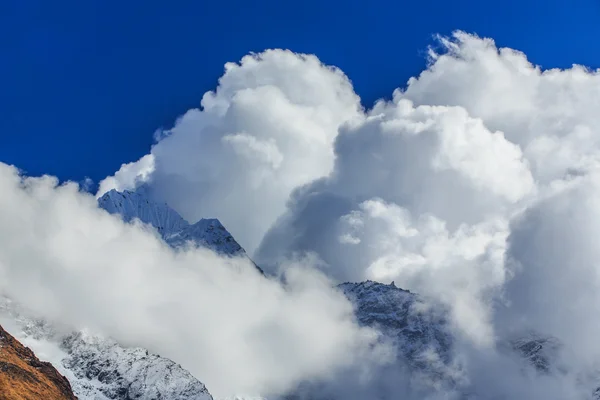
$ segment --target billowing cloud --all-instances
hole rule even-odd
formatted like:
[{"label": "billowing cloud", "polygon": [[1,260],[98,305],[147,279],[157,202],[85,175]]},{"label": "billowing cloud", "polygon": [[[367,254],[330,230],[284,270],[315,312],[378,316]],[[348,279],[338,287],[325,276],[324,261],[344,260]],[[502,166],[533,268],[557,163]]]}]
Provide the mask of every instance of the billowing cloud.
[{"label": "billowing cloud", "polygon": [[328,265],[327,272],[339,280],[372,279],[385,282],[396,281],[400,286],[450,302],[462,325],[481,340],[489,342],[493,336],[486,324],[488,307],[479,301],[482,295],[504,281],[503,257],[509,214],[537,192],[528,163],[518,146],[506,140],[502,132],[490,132],[481,120],[470,118],[462,107],[422,106],[416,107],[408,100],[397,98],[389,103],[379,103],[363,122],[343,129],[337,139],[335,173],[297,192],[288,212],[266,237],[257,255],[258,261],[271,266],[297,252],[315,252]]},{"label": "billowing cloud", "polygon": [[[284,211],[286,202],[293,189],[330,173],[334,163],[333,142],[342,123],[360,117],[360,101],[347,77],[338,69],[325,66],[314,56],[295,54],[289,51],[270,50],[265,52],[244,57],[239,64],[227,63],[216,92],[207,92],[202,99],[202,108],[190,110],[179,119],[173,128],[165,132],[148,157],[152,157],[154,168],[151,178],[155,195],[169,204],[190,222],[208,216],[219,217],[249,252],[254,250],[267,230]],[[135,182],[129,177],[134,168],[129,164],[101,184],[99,194],[111,188],[133,187]]]},{"label": "billowing cloud", "polygon": [[600,312],[600,246],[596,243],[600,232],[600,170],[586,176],[575,178],[556,187],[512,222],[507,258],[507,270],[513,277],[504,287],[506,303],[498,312],[499,325],[517,332],[531,330],[548,334],[568,344],[569,357],[575,357],[581,368],[596,369],[600,360],[600,348],[596,343],[600,330],[600,322],[592,316]]},{"label": "billowing cloud", "polygon": [[513,277],[512,257],[507,257],[507,239],[516,223],[514,219],[564,182],[596,171],[600,154],[598,143],[600,124],[598,117],[600,73],[576,66],[568,70],[544,70],[531,64],[523,53],[509,49],[498,49],[493,41],[458,32],[451,38],[440,38],[441,52],[430,51],[431,64],[419,77],[410,79],[406,88],[395,90],[392,102],[381,101],[366,113],[364,120],[342,126],[335,142],[336,163],[332,174],[294,192],[287,211],[265,237],[257,253],[256,259],[266,265],[275,265],[290,254],[312,252],[323,260],[327,273],[339,280],[371,279],[396,282],[399,286],[432,296],[450,305],[459,328],[482,345],[495,342],[494,304],[504,293],[504,284]]},{"label": "billowing cloud", "polygon": [[[599,348],[594,342],[600,330],[593,316],[600,306],[596,237],[600,230],[598,167],[600,163],[600,73],[578,65],[566,70],[545,70],[532,64],[521,51],[497,47],[493,40],[458,32],[449,38],[440,38],[438,49],[431,49],[428,68],[394,92],[392,100],[377,102],[371,110],[363,110],[348,78],[338,69],[322,65],[316,57],[276,49],[247,56],[238,64],[228,64],[216,90],[203,96],[201,108],[187,111],[171,129],[162,133],[148,155],[101,182],[101,190],[129,188],[144,180],[150,191],[192,221],[205,217],[219,217],[261,266],[274,274],[291,259],[308,259],[333,281],[372,279],[396,284],[442,303],[450,309],[457,340],[457,354],[468,388],[494,396],[519,399],[584,398],[600,384],[585,374],[598,370]],[[275,348],[289,349],[298,331],[288,335],[288,298],[299,316],[312,307],[320,308],[311,323],[325,322],[324,338],[307,335],[307,340],[320,341],[312,353],[294,355],[294,362],[271,377],[243,376],[242,364],[231,372],[242,387],[275,389],[288,386],[326,356],[328,362],[314,374],[324,374],[349,361],[328,346],[352,349],[364,334],[348,321],[348,306],[327,289],[321,274],[301,272],[288,290],[243,272],[223,272],[223,281],[187,266],[196,257],[219,265],[225,262],[211,254],[166,252],[154,238],[102,216],[99,220],[120,234],[93,233],[98,243],[80,246],[113,246],[124,259],[89,261],[100,270],[105,263],[150,265],[148,273],[124,268],[109,273],[144,294],[155,287],[146,275],[182,280],[183,291],[177,294],[196,301],[182,275],[167,276],[163,265],[184,265],[182,274],[206,274],[189,282],[211,281],[217,287],[232,287],[246,296],[255,296],[261,306],[240,318],[244,329],[256,319],[268,322],[249,332],[261,332]],[[527,334],[550,335],[564,344],[558,369],[545,375],[532,371],[501,351],[507,340]],[[5,216],[24,226],[17,242],[4,237],[13,252],[35,240],[50,249],[63,244],[62,252],[35,260],[35,266],[66,257],[69,274],[55,274],[68,282],[79,274],[64,235],[34,237],[52,226],[77,226],[75,216],[56,217],[40,231],[31,211]],[[139,339],[166,305],[152,298],[153,313],[141,313],[136,328],[125,325],[122,332],[108,312],[85,322],[124,338]],[[17,192],[44,199],[74,189],[69,187],[49,189],[46,177]],[[226,353],[214,371],[197,370],[199,378],[219,382],[214,374],[234,359]],[[250,346],[230,347],[251,360],[265,344],[258,340]],[[131,236],[143,255],[121,249],[113,242]],[[52,264],[26,276],[33,283],[54,275]],[[177,346],[165,343],[159,350],[185,363],[189,355],[176,352]],[[234,323],[221,310],[214,323],[223,325],[226,339]],[[247,310],[235,300],[224,300],[223,309],[235,315]],[[168,321],[185,332],[176,339],[188,340],[187,321]],[[92,236],[92,223],[78,227],[80,236]],[[69,205],[88,202],[85,196],[70,196]],[[112,308],[123,294],[113,299],[100,298]],[[40,283],[39,299],[51,296]],[[339,326],[350,327],[339,343]],[[78,305],[64,312],[79,316]],[[32,260],[25,258],[12,260],[15,266]],[[325,308],[311,298],[327,300]],[[13,281],[21,272],[9,270]],[[206,284],[206,294],[218,289]],[[44,310],[51,313],[53,301]]]},{"label": "billowing cloud", "polygon": [[215,395],[283,393],[300,382],[334,373],[338,368],[369,363],[371,353],[367,351],[376,337],[375,332],[360,328],[355,324],[350,302],[333,289],[329,280],[300,261],[290,266],[285,274],[286,286],[259,275],[248,260],[222,258],[207,250],[173,251],[149,229],[137,224],[130,225],[98,208],[94,197],[80,191],[75,183],[58,186],[53,177],[21,178],[14,168],[0,164],[0,292],[51,321],[111,336],[125,344],[141,346],[175,360],[201,379]]},{"label": "billowing cloud", "polygon": [[124,164],[122,164],[120,169],[116,172],[114,176],[108,177],[100,182],[98,193],[99,195],[113,189],[120,191],[135,187],[138,183],[145,182],[148,180],[154,171],[155,167],[154,157],[152,154],[148,154],[139,159],[138,161]]},{"label": "billowing cloud", "polygon": [[497,48],[493,40],[480,38],[458,31],[452,38],[441,38],[441,53],[431,52],[431,66],[417,77],[410,79],[406,90],[396,90],[395,96],[412,100],[417,105],[451,105],[463,107],[471,117],[482,119],[491,131],[502,131],[508,140],[520,146],[529,161],[536,179],[543,183],[563,178],[565,174],[587,170],[597,164],[598,155],[600,116],[597,111],[600,106],[600,98],[597,94],[600,89],[600,71],[576,65],[566,70],[554,69],[544,70],[528,61],[525,54],[509,48]]}]

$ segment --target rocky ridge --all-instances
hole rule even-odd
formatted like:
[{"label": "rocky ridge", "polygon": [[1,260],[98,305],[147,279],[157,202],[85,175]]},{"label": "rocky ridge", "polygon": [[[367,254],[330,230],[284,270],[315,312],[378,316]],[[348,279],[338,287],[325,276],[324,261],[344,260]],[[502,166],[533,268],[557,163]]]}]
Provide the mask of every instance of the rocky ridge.
[{"label": "rocky ridge", "polygon": [[146,400],[213,400],[211,395],[203,384],[177,363],[141,348],[123,346],[111,339],[82,332],[66,333],[42,319],[33,317],[8,298],[0,298],[0,314],[14,322],[15,328],[14,334],[24,341],[30,342],[35,351],[36,344],[41,352],[45,346],[51,345],[60,350],[60,355],[51,360],[56,368],[67,377],[71,384],[74,393],[82,400],[129,400],[133,399]]},{"label": "rocky ridge", "polygon": [[69,381],[62,375],[48,362],[40,361],[35,355],[32,350],[24,346],[0,326],[0,398],[7,400],[32,400],[43,399],[66,400],[76,400]]}]

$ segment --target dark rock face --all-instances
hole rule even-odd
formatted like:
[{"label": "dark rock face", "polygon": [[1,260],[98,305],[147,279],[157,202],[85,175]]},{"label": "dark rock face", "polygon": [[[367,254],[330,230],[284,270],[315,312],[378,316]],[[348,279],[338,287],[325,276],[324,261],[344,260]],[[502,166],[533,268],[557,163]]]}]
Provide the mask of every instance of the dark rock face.
[{"label": "dark rock face", "polygon": [[400,356],[416,366],[420,363],[419,356],[426,351],[432,350],[445,361],[449,361],[449,354],[452,344],[452,336],[447,330],[447,320],[444,311],[420,306],[424,304],[420,297],[413,293],[396,287],[393,283],[389,285],[369,281],[358,283],[345,283],[338,286],[355,306],[357,320],[362,325],[376,328],[393,341],[399,351]]},{"label": "dark rock face", "polygon": [[541,373],[549,373],[556,363],[561,346],[560,342],[555,338],[532,334],[509,342],[513,349]]},{"label": "dark rock face", "polygon": [[26,399],[36,399],[77,400],[67,379],[58,372],[50,363],[40,361],[30,349],[24,346],[0,326],[0,398],[9,400]]}]

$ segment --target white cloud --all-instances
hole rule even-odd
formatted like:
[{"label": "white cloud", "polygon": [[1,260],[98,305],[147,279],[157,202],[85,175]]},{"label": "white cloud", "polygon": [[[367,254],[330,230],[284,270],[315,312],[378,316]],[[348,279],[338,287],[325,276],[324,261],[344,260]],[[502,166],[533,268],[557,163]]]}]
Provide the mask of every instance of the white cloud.
[{"label": "white cloud", "polygon": [[116,172],[114,176],[108,177],[102,180],[99,184],[97,197],[113,189],[121,191],[135,187],[139,183],[146,182],[150,177],[154,171],[155,167],[155,162],[154,157],[151,153],[142,157],[138,161],[120,165],[120,169]]},{"label": "white cloud", "polygon": [[[369,272],[376,270],[370,265],[390,252],[392,260],[384,277],[394,281],[393,271],[400,268],[396,254],[404,252],[403,242],[416,248],[424,246],[431,236],[478,236],[480,227],[489,225],[500,234],[499,241],[506,236],[505,218],[537,191],[528,164],[518,146],[507,141],[501,133],[489,131],[481,120],[470,118],[462,107],[420,106],[415,108],[410,101],[400,99],[390,103],[379,103],[364,121],[343,129],[337,139],[335,173],[325,180],[318,181],[298,193],[291,203],[290,211],[265,239],[256,257],[267,265],[298,251],[316,251],[330,266],[328,272],[340,280],[361,280],[366,278],[385,278]],[[361,218],[362,214],[388,223],[357,236],[366,221]],[[432,267],[431,255],[422,258],[423,268]],[[340,245],[340,239],[356,244],[353,249]],[[474,239],[464,245],[470,249],[478,242]],[[408,282],[400,279],[399,284],[407,286]],[[413,226],[411,220],[421,221]]]},{"label": "white cloud", "polygon": [[283,157],[274,139],[270,137],[268,140],[260,141],[253,136],[243,133],[224,135],[223,141],[230,144],[239,155],[250,158],[254,158],[259,162],[267,163],[273,170],[277,170],[282,165]]},{"label": "white cloud", "polygon": [[490,292],[504,282],[504,263],[505,240],[509,230],[504,220],[491,220],[472,226],[462,225],[454,232],[449,232],[444,222],[433,216],[422,216],[416,221],[412,221],[409,213],[397,205],[385,203],[379,200],[369,200],[360,205],[365,228],[360,237],[369,246],[359,251],[368,252],[372,260],[365,272],[366,277],[372,280],[384,282],[394,281],[402,287],[408,287],[420,294],[439,299],[450,305],[456,323],[464,333],[481,345],[492,345],[493,334],[489,319],[491,311],[485,301]]},{"label": "white cloud", "polygon": [[600,107],[600,98],[597,94],[600,89],[600,70],[592,71],[582,66],[578,66],[565,70],[554,69],[544,70],[528,61],[524,53],[508,48],[497,48],[492,39],[482,39],[459,31],[452,39],[442,39],[442,54],[435,54],[432,65],[417,78],[412,78],[404,92],[397,90],[395,96],[412,100],[418,105],[450,105],[464,107],[470,116],[482,119],[489,129],[502,131],[508,140],[520,146],[531,164],[536,178],[544,183],[561,178],[571,168],[584,168],[590,163],[590,159],[597,160],[599,135],[594,134],[600,124],[600,116],[597,111]]},{"label": "white cloud", "polygon": [[340,368],[369,362],[368,347],[376,337],[374,332],[355,326],[351,305],[343,296],[332,289],[329,280],[305,264],[290,265],[285,275],[286,286],[258,274],[248,260],[222,258],[207,250],[174,252],[151,231],[142,226],[125,224],[97,207],[94,197],[80,192],[74,183],[58,186],[56,178],[48,177],[22,179],[13,168],[0,163],[0,291],[19,303],[50,320],[108,335],[126,344],[145,347],[180,363],[203,381],[214,395],[223,396],[244,393],[282,393],[302,381],[324,377]]},{"label": "white cloud", "polygon": [[[596,362],[600,348],[594,342],[600,331],[593,317],[599,307],[597,238],[600,229],[597,170],[600,165],[600,72],[578,66],[565,70],[545,70],[530,63],[522,52],[497,47],[493,41],[457,31],[451,38],[440,38],[440,51],[430,50],[430,65],[404,88],[395,90],[392,101],[380,101],[370,110],[363,110],[348,78],[340,70],[322,65],[316,57],[275,50],[247,56],[238,64],[228,64],[216,90],[204,95],[201,109],[188,110],[171,129],[162,133],[148,155],[103,181],[101,189],[134,187],[137,179],[148,182],[151,191],[190,220],[206,217],[219,217],[262,266],[275,270],[280,262],[306,253],[334,280],[394,280],[397,285],[433,297],[449,306],[459,335],[470,385],[511,399],[576,398],[582,372]],[[213,370],[198,369],[198,375],[208,383],[240,354],[244,360],[264,355],[264,343],[257,339],[251,346],[235,342],[233,325],[254,326],[254,318],[266,323],[249,332],[268,332],[269,344],[283,353],[295,350],[289,366],[279,358],[259,360],[255,372],[280,368],[272,377],[244,375],[246,363],[232,370],[232,380],[244,388],[258,382],[268,388],[282,388],[328,357],[318,375],[346,361],[338,352],[338,323],[347,324],[347,305],[325,289],[320,277],[303,273],[287,295],[274,283],[252,285],[231,273],[187,269],[189,259],[209,257],[212,263],[225,263],[209,254],[172,255],[155,240],[103,216],[88,225],[72,214],[50,217],[49,224],[38,224],[36,207],[6,216],[23,227],[15,238],[6,232],[3,245],[24,259],[10,260],[16,265],[31,261],[36,254],[43,254],[30,272],[10,269],[11,277],[39,283],[39,299],[45,299],[44,311],[80,316],[79,304],[60,311],[60,296],[43,288],[47,279],[78,280],[80,257],[66,246],[69,241],[92,237],[95,244],[80,243],[85,255],[106,247],[123,258],[86,260],[95,279],[103,283],[102,268],[124,285],[122,294],[134,289],[145,301],[155,287],[146,275],[183,281],[180,295],[199,302],[186,313],[211,316],[224,333],[214,343],[226,338],[234,342]],[[507,335],[529,330],[556,336],[566,344],[563,362],[573,370],[562,375],[542,377],[522,372],[495,347]],[[147,304],[134,304],[142,309],[159,308],[139,315],[135,328],[125,324],[122,333],[110,313],[99,311],[92,321],[111,333],[138,340],[147,330],[164,340],[167,356],[177,348],[165,329],[152,325],[164,304],[152,297]],[[307,295],[332,302],[309,320],[315,324],[325,323],[325,338],[306,335],[324,355],[287,345],[300,330],[283,315],[293,309],[301,316],[323,307]],[[222,284],[246,296],[255,296],[260,315],[234,300],[224,300],[217,317],[202,308]],[[48,189],[47,177],[21,193],[32,193],[41,200],[73,189]],[[189,319],[168,321],[185,332],[176,341],[193,340],[185,335]],[[92,199],[56,196],[73,208]],[[205,288],[207,298],[187,291],[188,280]],[[351,346],[360,332],[353,327],[340,343]],[[163,267],[184,265],[180,275],[167,276]],[[117,241],[135,240],[135,253],[119,247]],[[54,273],[56,259],[68,261],[65,274]],[[173,354],[185,360],[213,350],[198,346],[198,354]],[[127,296],[105,300],[110,310]],[[149,270],[115,268],[136,263]],[[77,236],[54,235],[57,226]],[[25,252],[31,241],[44,249]],[[323,290],[316,295],[307,288],[309,283]],[[242,315],[235,324],[227,315]]]},{"label": "white cloud", "polygon": [[[153,148],[151,154],[156,164],[151,181],[156,196],[166,201],[188,220],[194,221],[202,217],[219,217],[250,254],[256,248],[265,232],[284,211],[287,199],[293,189],[328,174],[333,166],[334,157],[332,144],[340,124],[361,115],[359,98],[353,91],[351,83],[340,70],[322,65],[315,56],[295,54],[289,51],[270,50],[244,57],[239,64],[228,63],[216,91],[206,93],[202,100],[202,109],[193,109],[184,114]],[[123,179],[119,175],[129,176],[123,169],[132,167],[124,166],[114,177],[106,178],[108,182],[117,182],[120,187],[133,185],[132,179]],[[116,184],[102,186],[100,193]]]},{"label": "white cloud", "polygon": [[[599,259],[594,243],[600,224],[595,212],[596,192],[589,188],[599,166],[599,104],[600,73],[581,68],[544,71],[530,64],[521,52],[496,48],[493,41],[459,33],[454,38],[441,40],[446,52],[433,55],[431,66],[416,79],[411,79],[406,90],[397,90],[391,102],[378,102],[364,120],[342,127],[335,143],[336,162],[333,174],[294,192],[287,212],[264,238],[256,258],[268,267],[289,254],[312,251],[328,265],[323,269],[337,280],[360,280],[368,278],[388,282],[430,296],[450,306],[455,327],[471,344],[462,347],[473,389],[489,387],[510,398],[577,398],[583,389],[587,396],[598,383],[597,377],[585,383],[582,374],[597,370],[600,357],[592,338],[600,333],[591,316],[600,304],[597,272]],[[532,330],[557,337],[566,344],[563,363],[570,373],[546,378],[534,374],[520,377],[513,374],[517,367],[494,349],[502,340]],[[490,385],[491,376],[503,376],[514,382],[509,386]],[[563,192],[574,185],[579,196],[567,197]],[[561,198],[559,210],[542,204],[555,204]],[[499,306],[499,302],[514,304],[508,308]],[[488,376],[480,371],[494,371]]]},{"label": "white cloud", "polygon": [[572,356],[589,368],[600,361],[600,348],[597,344],[597,338],[600,333],[600,322],[592,316],[600,312],[600,246],[596,243],[600,232],[600,172],[596,172],[584,177],[579,177],[557,189],[553,190],[513,221],[507,254],[509,271],[514,277],[505,286],[505,295],[508,302],[498,315],[500,321],[511,321],[500,325],[513,330],[533,330],[554,336],[567,345]]}]

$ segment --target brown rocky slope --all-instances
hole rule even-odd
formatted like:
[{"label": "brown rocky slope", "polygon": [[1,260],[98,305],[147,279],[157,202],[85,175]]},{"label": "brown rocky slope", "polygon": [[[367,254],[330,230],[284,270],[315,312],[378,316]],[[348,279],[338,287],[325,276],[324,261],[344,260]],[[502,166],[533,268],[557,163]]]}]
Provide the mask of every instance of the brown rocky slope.
[{"label": "brown rocky slope", "polygon": [[48,362],[40,361],[30,349],[24,346],[0,326],[0,400],[61,400],[65,399],[76,400],[77,398],[73,393],[67,379],[63,376]]}]

